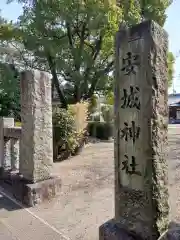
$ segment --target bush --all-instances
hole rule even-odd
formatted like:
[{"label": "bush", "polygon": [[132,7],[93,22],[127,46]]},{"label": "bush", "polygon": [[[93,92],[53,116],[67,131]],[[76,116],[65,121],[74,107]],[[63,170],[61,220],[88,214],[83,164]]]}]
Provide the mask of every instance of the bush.
[{"label": "bush", "polygon": [[70,105],[67,110],[56,107],[53,110],[53,140],[54,156],[54,160],[63,160],[67,158],[71,155],[73,155],[77,154],[83,145],[87,135],[87,124],[88,108],[88,104],[86,103],[78,103],[74,105]]},{"label": "bush", "polygon": [[21,122],[15,122],[15,126],[17,127],[21,127],[22,126]]},{"label": "bush", "polygon": [[89,105],[88,102],[80,102],[82,103],[78,103],[71,105],[69,105],[69,111],[74,118],[75,122],[76,130],[80,136],[81,135],[85,133],[84,132],[86,131],[87,126],[88,110]]},{"label": "bush", "polygon": [[113,124],[104,122],[89,122],[88,126],[88,130],[89,134],[91,137],[95,137],[102,140],[107,140],[111,137],[113,137]]},{"label": "bush", "polygon": [[87,130],[88,121],[87,123],[88,115],[88,110],[89,106],[88,102],[81,102],[73,105],[69,105],[69,110],[73,117],[74,117],[75,123],[77,143],[78,143],[77,145],[72,153],[72,155],[75,155],[79,153],[84,145],[85,141],[86,143],[88,133]]},{"label": "bush", "polygon": [[74,151],[78,143],[77,142],[77,134],[75,126],[75,122],[74,118],[70,112],[64,109],[58,108],[53,109],[53,146],[54,158],[56,161],[59,157],[61,161],[62,160],[64,159],[63,155],[66,158]]}]

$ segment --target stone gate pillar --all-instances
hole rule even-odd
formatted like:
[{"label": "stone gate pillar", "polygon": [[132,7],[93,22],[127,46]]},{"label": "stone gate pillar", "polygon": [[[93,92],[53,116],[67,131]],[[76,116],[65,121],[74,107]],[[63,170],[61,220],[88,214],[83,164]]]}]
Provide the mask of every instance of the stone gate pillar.
[{"label": "stone gate pillar", "polygon": [[52,131],[52,117],[51,94],[51,82],[50,78],[46,73],[34,70],[36,71],[26,71],[21,74],[21,116],[22,128],[20,148],[20,172],[24,178],[31,182],[36,182],[44,180],[49,179],[51,174],[51,169],[53,161]]},{"label": "stone gate pillar", "polygon": [[10,139],[7,138],[6,140],[4,137],[4,128],[7,128],[14,127],[14,118],[2,117],[0,117],[0,164],[1,172],[12,169],[11,168],[11,143]]},{"label": "stone gate pillar", "polygon": [[52,176],[53,155],[52,122],[51,86],[51,80],[47,73],[34,70],[22,72],[21,77],[21,128],[20,151],[19,175],[14,177],[12,183],[13,195],[21,202],[29,206],[33,206],[42,202],[45,200],[49,200],[59,192],[61,187],[61,179],[57,176]]},{"label": "stone gate pillar", "polygon": [[166,162],[168,114],[168,108],[167,104],[168,96],[167,92],[168,88],[167,75],[167,53],[168,45],[167,34],[162,28],[152,21],[147,21],[128,29],[121,29],[116,36],[116,55],[115,98],[115,200],[115,218],[100,227],[100,240],[111,239],[117,240],[124,239],[136,239],[129,236],[134,234],[145,239],[157,239],[160,233],[167,227],[168,219],[168,201],[167,178],[167,166]]}]

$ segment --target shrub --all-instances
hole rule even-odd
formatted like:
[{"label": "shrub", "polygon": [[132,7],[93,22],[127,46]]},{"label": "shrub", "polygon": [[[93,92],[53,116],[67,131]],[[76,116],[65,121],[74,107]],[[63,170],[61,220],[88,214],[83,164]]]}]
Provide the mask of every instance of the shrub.
[{"label": "shrub", "polygon": [[15,122],[15,126],[17,127],[21,127],[22,126],[21,122]]},{"label": "shrub", "polygon": [[76,131],[81,135],[85,132],[87,127],[88,111],[88,106],[89,106],[88,102],[79,102],[81,103],[77,103],[73,105],[69,105],[69,111],[74,118],[75,122]]},{"label": "shrub", "polygon": [[76,136],[77,134],[75,126],[75,122],[74,118],[70,112],[64,109],[62,109],[57,107],[53,109],[53,147],[54,157],[55,161],[58,157],[62,158],[60,157],[65,154],[67,158],[75,149],[78,143],[77,144]]},{"label": "shrub", "polygon": [[89,122],[88,127],[89,135],[93,137],[95,137],[102,140],[107,140],[111,137],[113,136],[113,124],[104,122]]},{"label": "shrub", "polygon": [[78,144],[77,145],[72,153],[72,155],[79,153],[79,152],[84,145],[85,141],[86,143],[88,133],[87,129],[88,121],[87,123],[88,115],[88,109],[89,105],[88,102],[81,102],[73,105],[69,105],[69,110],[72,115],[73,116],[75,121],[76,135],[76,139]]},{"label": "shrub", "polygon": [[70,155],[73,155],[77,153],[82,145],[84,145],[84,142],[86,138],[87,128],[88,105],[88,104],[89,103],[78,103],[74,105],[69,105],[68,110],[63,109],[56,107],[53,110],[53,140],[54,156],[54,160],[58,160],[56,159],[62,160],[66,158]]}]

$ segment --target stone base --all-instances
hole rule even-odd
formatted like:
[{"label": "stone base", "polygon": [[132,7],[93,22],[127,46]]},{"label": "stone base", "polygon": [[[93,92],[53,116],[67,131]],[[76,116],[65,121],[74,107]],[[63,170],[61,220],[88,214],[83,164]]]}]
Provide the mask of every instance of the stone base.
[{"label": "stone base", "polygon": [[12,181],[11,180],[13,176],[18,174],[19,171],[17,170],[6,170],[5,172],[4,168],[0,167],[0,180],[8,181]]},{"label": "stone base", "polygon": [[43,202],[47,200],[49,200],[54,197],[60,192],[61,186],[61,180],[59,177],[55,177],[35,183],[30,183],[26,180],[20,176],[16,174],[16,175],[11,176],[11,178],[5,180],[5,178],[2,183],[5,188],[18,200],[25,205],[29,207],[32,207]]},{"label": "stone base", "polygon": [[168,230],[168,231],[161,236],[158,240],[179,240],[180,238],[180,227],[177,228]]},{"label": "stone base", "polygon": [[144,240],[139,236],[137,236],[134,232],[130,232],[119,225],[116,221],[112,219],[113,220],[111,220],[100,226],[99,231],[99,240]]}]

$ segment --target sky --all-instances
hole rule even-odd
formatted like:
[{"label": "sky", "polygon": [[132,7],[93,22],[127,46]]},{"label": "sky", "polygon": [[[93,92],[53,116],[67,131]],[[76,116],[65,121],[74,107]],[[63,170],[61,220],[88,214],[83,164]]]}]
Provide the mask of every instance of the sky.
[{"label": "sky", "polygon": [[[173,2],[171,5],[167,10],[167,16],[168,16],[164,27],[167,32],[168,32],[169,36],[169,50],[173,53],[176,58],[177,55],[175,66],[175,71],[174,76],[173,85],[169,91],[170,92],[172,92],[173,88],[177,91],[176,92],[180,93],[180,31],[178,26],[180,22],[180,0],[173,0]],[[14,2],[8,5],[6,4],[6,0],[0,0],[1,2],[0,6],[1,10],[1,15],[6,19],[15,21],[21,13],[22,11],[21,5],[18,4]]]}]

